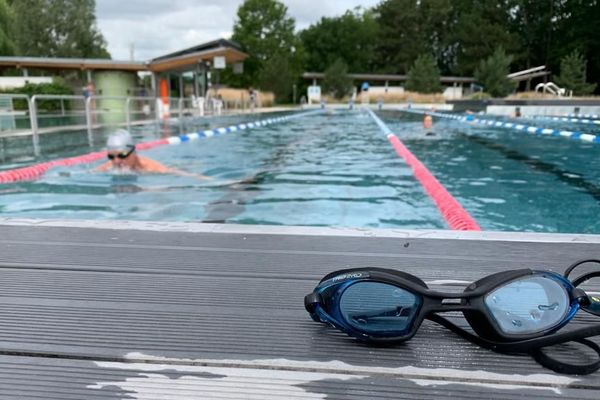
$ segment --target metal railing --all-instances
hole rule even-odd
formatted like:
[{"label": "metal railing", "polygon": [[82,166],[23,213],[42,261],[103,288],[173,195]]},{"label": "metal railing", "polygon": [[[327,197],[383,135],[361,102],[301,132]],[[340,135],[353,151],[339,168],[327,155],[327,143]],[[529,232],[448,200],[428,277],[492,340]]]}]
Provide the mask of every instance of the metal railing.
[{"label": "metal railing", "polygon": [[[160,112],[159,104],[158,103],[159,99],[155,97],[146,97],[138,96],[136,97],[127,97],[125,103],[125,108],[127,129],[131,130],[132,126],[133,116],[135,121],[138,121],[143,119],[143,116],[151,116],[154,114],[152,121],[159,121],[161,117]],[[143,103],[141,109],[142,110],[132,110],[131,105],[132,101],[141,102]],[[154,112],[152,112],[152,104],[154,108]],[[142,116],[142,118],[136,118],[140,116]]]},{"label": "metal railing", "polygon": [[[76,119],[85,117],[85,108],[83,111],[75,109],[71,112],[65,112],[65,100],[70,100],[69,109],[77,101],[85,102],[85,96],[67,95],[35,95],[31,97],[31,105],[30,114],[31,128],[34,144],[34,152],[35,156],[40,156],[39,135],[39,123],[40,117],[48,119],[63,118],[74,118]],[[43,100],[56,101],[60,101],[61,107],[61,114],[43,113],[39,113],[40,109],[38,107],[38,101],[45,101]]]},{"label": "metal railing", "polygon": [[30,99],[28,95],[22,94],[0,94],[0,98],[7,99],[11,99],[11,110],[9,111],[14,117],[15,110],[12,104],[12,100],[17,99],[22,99],[26,101],[27,105],[27,111],[29,114],[28,121],[29,119],[29,126],[33,132],[32,137],[32,143],[34,151],[34,154],[36,157],[40,155],[39,143],[39,139],[37,133],[37,129],[34,130],[34,126],[38,123],[32,119],[32,115],[35,115],[34,105],[32,103],[32,99]]},{"label": "metal railing", "polygon": [[[1,132],[16,133],[20,135],[31,133],[34,155],[40,156],[40,133],[58,132],[67,130],[86,131],[88,146],[94,146],[94,130],[103,127],[119,125],[126,126],[129,131],[134,124],[147,123],[159,123],[169,118],[178,121],[180,131],[186,119],[206,116],[227,114],[245,109],[250,106],[243,100],[229,101],[218,99],[212,96],[192,98],[168,98],[169,107],[164,106],[164,98],[140,96],[94,96],[72,95],[35,95],[31,97],[24,94],[0,94],[0,99],[10,99],[6,107],[0,107],[0,117],[6,117],[11,122],[8,129]],[[26,102],[26,112],[21,104],[20,111],[15,110],[14,101]],[[12,123],[17,116],[21,119],[18,124]]]}]

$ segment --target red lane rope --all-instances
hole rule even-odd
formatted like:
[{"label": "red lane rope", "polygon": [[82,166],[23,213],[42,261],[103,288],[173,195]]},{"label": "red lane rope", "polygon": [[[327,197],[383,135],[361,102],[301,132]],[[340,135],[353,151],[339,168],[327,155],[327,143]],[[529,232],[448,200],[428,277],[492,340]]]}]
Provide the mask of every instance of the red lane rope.
[{"label": "red lane rope", "polygon": [[388,134],[387,137],[397,153],[412,169],[414,175],[434,202],[451,229],[456,230],[465,230],[480,231],[481,229],[477,223],[461,205],[445,188],[429,171],[426,166],[419,161],[404,145],[394,134]]},{"label": "red lane rope", "polygon": [[[99,152],[94,152],[78,156],[51,161],[20,168],[0,172],[0,183],[8,183],[29,180],[33,180],[40,177],[50,168],[58,166],[69,166],[94,162],[106,157],[106,151],[101,151]],[[170,144],[167,139],[160,139],[155,141],[137,144],[135,148],[142,150],[147,150],[158,146]]]},{"label": "red lane rope", "polygon": [[[33,180],[43,175],[49,168],[57,166],[68,166],[78,164],[93,162],[98,160],[106,156],[106,152],[95,152],[75,157],[37,164],[31,166],[0,172],[0,183],[7,183],[25,180]],[[276,122],[280,122],[307,115],[322,112],[322,110],[314,110],[297,114],[257,121],[245,124],[241,124],[225,128],[218,128],[202,132],[186,134],[170,137],[174,139],[180,138],[172,142],[167,139],[161,139],[150,142],[136,144],[136,148],[140,150],[147,150],[159,146],[174,143],[180,143],[184,138],[188,141],[193,134],[197,138],[201,135],[204,137],[208,136],[217,135],[224,133],[231,132],[250,127],[255,127],[264,126]]]}]

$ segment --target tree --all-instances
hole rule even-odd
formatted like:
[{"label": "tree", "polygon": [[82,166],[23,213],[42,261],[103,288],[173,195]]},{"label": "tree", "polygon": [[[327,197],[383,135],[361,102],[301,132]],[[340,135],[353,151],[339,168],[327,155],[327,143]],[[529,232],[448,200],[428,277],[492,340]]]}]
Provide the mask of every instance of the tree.
[{"label": "tree", "polygon": [[355,72],[370,72],[377,57],[375,52],[377,39],[377,23],[371,11],[366,11],[358,8],[353,11],[348,11],[340,17],[323,17],[320,21],[301,32],[300,36],[305,52],[305,71],[321,72],[330,66],[338,59],[342,59],[348,66],[349,71]]},{"label": "tree", "polygon": [[14,15],[12,9],[9,5],[5,0],[0,0],[0,55],[4,56],[8,56],[13,55],[15,51],[15,47],[13,37],[13,27]]},{"label": "tree", "polygon": [[506,77],[510,71],[510,65],[512,61],[512,57],[506,54],[502,47],[498,47],[492,55],[486,59],[481,61],[475,72],[475,78],[477,82],[483,86],[485,91],[494,97],[504,97],[511,93],[515,87],[515,83]]},{"label": "tree", "polygon": [[19,55],[26,56],[51,57],[111,58],[106,48],[106,42],[96,26],[95,7],[95,0],[20,0],[14,2],[13,6],[16,17],[16,41]]},{"label": "tree", "polygon": [[586,73],[587,69],[587,62],[584,56],[577,50],[576,50],[561,59],[560,76],[556,77],[556,83],[561,86],[569,90],[572,90],[575,95],[588,95],[594,92],[596,84],[587,83]]},{"label": "tree", "polygon": [[295,28],[295,20],[287,15],[287,7],[277,0],[245,0],[243,4],[238,8],[237,19],[234,25],[232,39],[240,44],[249,57],[244,61],[244,74],[239,76],[240,82],[236,82],[241,86],[257,85],[260,80],[261,71],[266,62],[276,55],[281,58],[286,58],[291,66],[299,65],[299,48],[300,44],[294,32]]},{"label": "tree", "polygon": [[512,49],[505,47],[515,55],[515,61],[519,69],[526,69],[541,65],[547,65],[552,62],[556,56],[554,42],[555,44],[557,36],[556,31],[558,26],[554,20],[560,13],[562,9],[562,3],[567,3],[563,0],[512,0],[513,4],[511,8],[511,31],[517,36],[519,47]]},{"label": "tree", "polygon": [[379,71],[390,73],[406,73],[419,55],[427,53],[432,54],[436,60],[442,60],[446,51],[446,47],[452,4],[451,0],[383,0],[375,9],[376,20],[379,26],[377,41],[378,45],[376,53],[379,60]]},{"label": "tree", "polygon": [[437,93],[441,91],[440,76],[440,72],[435,60],[430,54],[425,54],[418,57],[408,73],[408,77],[406,85],[406,89],[412,91],[423,93]]},{"label": "tree", "polygon": [[[588,61],[587,68],[588,77],[590,82],[600,83],[600,49],[600,35],[598,35],[598,26],[600,26],[600,2],[597,0],[571,0],[562,2],[561,8],[555,9],[553,20],[555,25],[557,26],[553,44],[553,56],[549,59],[554,62],[550,63],[550,67],[554,70],[558,70],[559,62],[562,58],[575,50],[579,50]],[[597,85],[596,90],[597,92],[600,86]]]},{"label": "tree", "polygon": [[513,0],[484,1],[478,0],[454,0],[448,27],[449,32],[447,36],[446,48],[442,62],[450,72],[462,75],[472,75],[477,67],[480,61],[492,55],[496,48],[500,46],[512,53],[517,52],[519,40],[517,34],[511,31],[511,8],[510,4]]},{"label": "tree", "polygon": [[265,62],[259,76],[259,87],[264,90],[270,91],[274,93],[277,102],[285,102],[290,100],[292,91],[292,87],[295,77],[293,68],[289,62],[289,58],[283,55],[276,54]]},{"label": "tree", "polygon": [[338,58],[330,67],[325,70],[323,82],[322,84],[324,92],[330,94],[337,99],[341,99],[350,93],[353,85],[352,80],[348,75],[348,69],[346,63],[342,60]]}]

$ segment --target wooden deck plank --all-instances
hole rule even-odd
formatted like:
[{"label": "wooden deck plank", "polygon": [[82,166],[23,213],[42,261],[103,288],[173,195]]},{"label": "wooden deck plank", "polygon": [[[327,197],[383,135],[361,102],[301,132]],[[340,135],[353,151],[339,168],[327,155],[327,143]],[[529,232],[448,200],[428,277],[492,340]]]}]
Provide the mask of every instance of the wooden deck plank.
[{"label": "wooden deck plank", "polygon": [[157,364],[147,364],[51,359],[24,357],[0,356],[0,397],[26,399],[119,399],[123,398],[146,399],[189,399],[193,398],[250,399],[389,399],[408,398],[431,399],[479,399],[483,398],[500,399],[520,399],[527,397],[538,399],[597,399],[597,392],[579,388],[484,383],[480,384],[455,380],[404,379],[382,374],[369,375],[314,371],[274,370],[223,367]]},{"label": "wooden deck plank", "polygon": [[[312,322],[303,308],[303,296],[311,291],[321,277],[334,269],[363,266],[382,266],[413,272],[436,287],[443,279],[473,280],[502,269],[541,266],[561,271],[572,261],[588,257],[600,257],[599,243],[555,243],[306,235],[274,235],[259,233],[198,233],[0,225],[0,354],[5,363],[21,363],[20,371],[37,376],[36,368],[43,366],[46,378],[27,389],[11,371],[0,365],[0,398],[39,398],[46,389],[54,397],[117,398],[131,394],[128,390],[146,391],[146,373],[131,367],[133,362],[152,365],[159,369],[198,368],[197,374],[214,373],[213,369],[226,369],[225,377],[215,386],[203,379],[190,383],[195,390],[229,398],[245,395],[235,391],[229,378],[256,374],[248,384],[260,386],[266,375],[291,380],[299,398],[366,398],[398,398],[398,393],[419,398],[464,397],[480,398],[484,392],[502,399],[530,395],[536,398],[595,398],[600,388],[600,372],[584,377],[561,376],[539,366],[529,357],[497,354],[474,346],[435,324],[426,323],[414,339],[400,346],[384,348],[366,346],[333,329]],[[59,369],[69,367],[79,386],[59,385]],[[268,385],[255,398],[277,398],[279,392]],[[129,371],[125,374],[102,380],[105,368]],[[572,325],[594,322],[592,317],[580,317]],[[99,382],[115,383],[90,389]],[[87,371],[76,366],[80,364],[94,367]],[[291,378],[312,373],[306,380]],[[185,391],[173,399],[186,398]]]}]

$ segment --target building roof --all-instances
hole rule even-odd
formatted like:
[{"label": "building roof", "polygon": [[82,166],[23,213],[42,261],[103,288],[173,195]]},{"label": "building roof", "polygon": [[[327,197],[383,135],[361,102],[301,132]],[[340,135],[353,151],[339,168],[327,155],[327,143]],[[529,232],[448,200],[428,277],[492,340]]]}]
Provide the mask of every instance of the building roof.
[{"label": "building roof", "polygon": [[[391,74],[375,74],[355,73],[351,73],[347,75],[352,79],[356,80],[379,81],[407,81],[407,75]],[[442,76],[439,80],[443,83],[471,83],[475,82],[475,78],[471,77],[462,77],[446,76]],[[324,79],[324,73],[309,72],[305,72],[302,76],[306,79]]]},{"label": "building roof", "polygon": [[215,50],[221,48],[230,48],[236,50],[240,52],[242,51],[241,45],[237,42],[225,39],[218,39],[213,41],[205,43],[182,50],[171,53],[152,59],[151,62],[155,62],[160,61],[166,59],[175,58],[183,56],[200,52],[205,52],[211,50]]},{"label": "building roof", "polygon": [[142,61],[124,61],[105,59],[64,58],[28,57],[0,57],[0,67],[17,68],[63,69],[100,70],[122,70],[133,71],[148,70],[147,63]]},{"label": "building roof", "polygon": [[159,72],[176,69],[180,70],[188,68],[202,62],[212,61],[215,56],[224,56],[227,63],[234,63],[242,61],[249,56],[241,51],[241,47],[238,43],[224,39],[219,39],[152,59],[147,61],[124,61],[105,59],[65,58],[30,57],[0,57],[0,67],[13,68],[65,69],[92,70],[144,71]]},{"label": "building roof", "polygon": [[197,46],[154,59],[149,62],[149,69],[154,72],[160,72],[168,70],[179,70],[188,68],[201,62],[211,62],[215,56],[223,56],[228,64],[239,63],[249,56],[240,50],[238,43],[222,40],[216,41],[203,45]]}]

